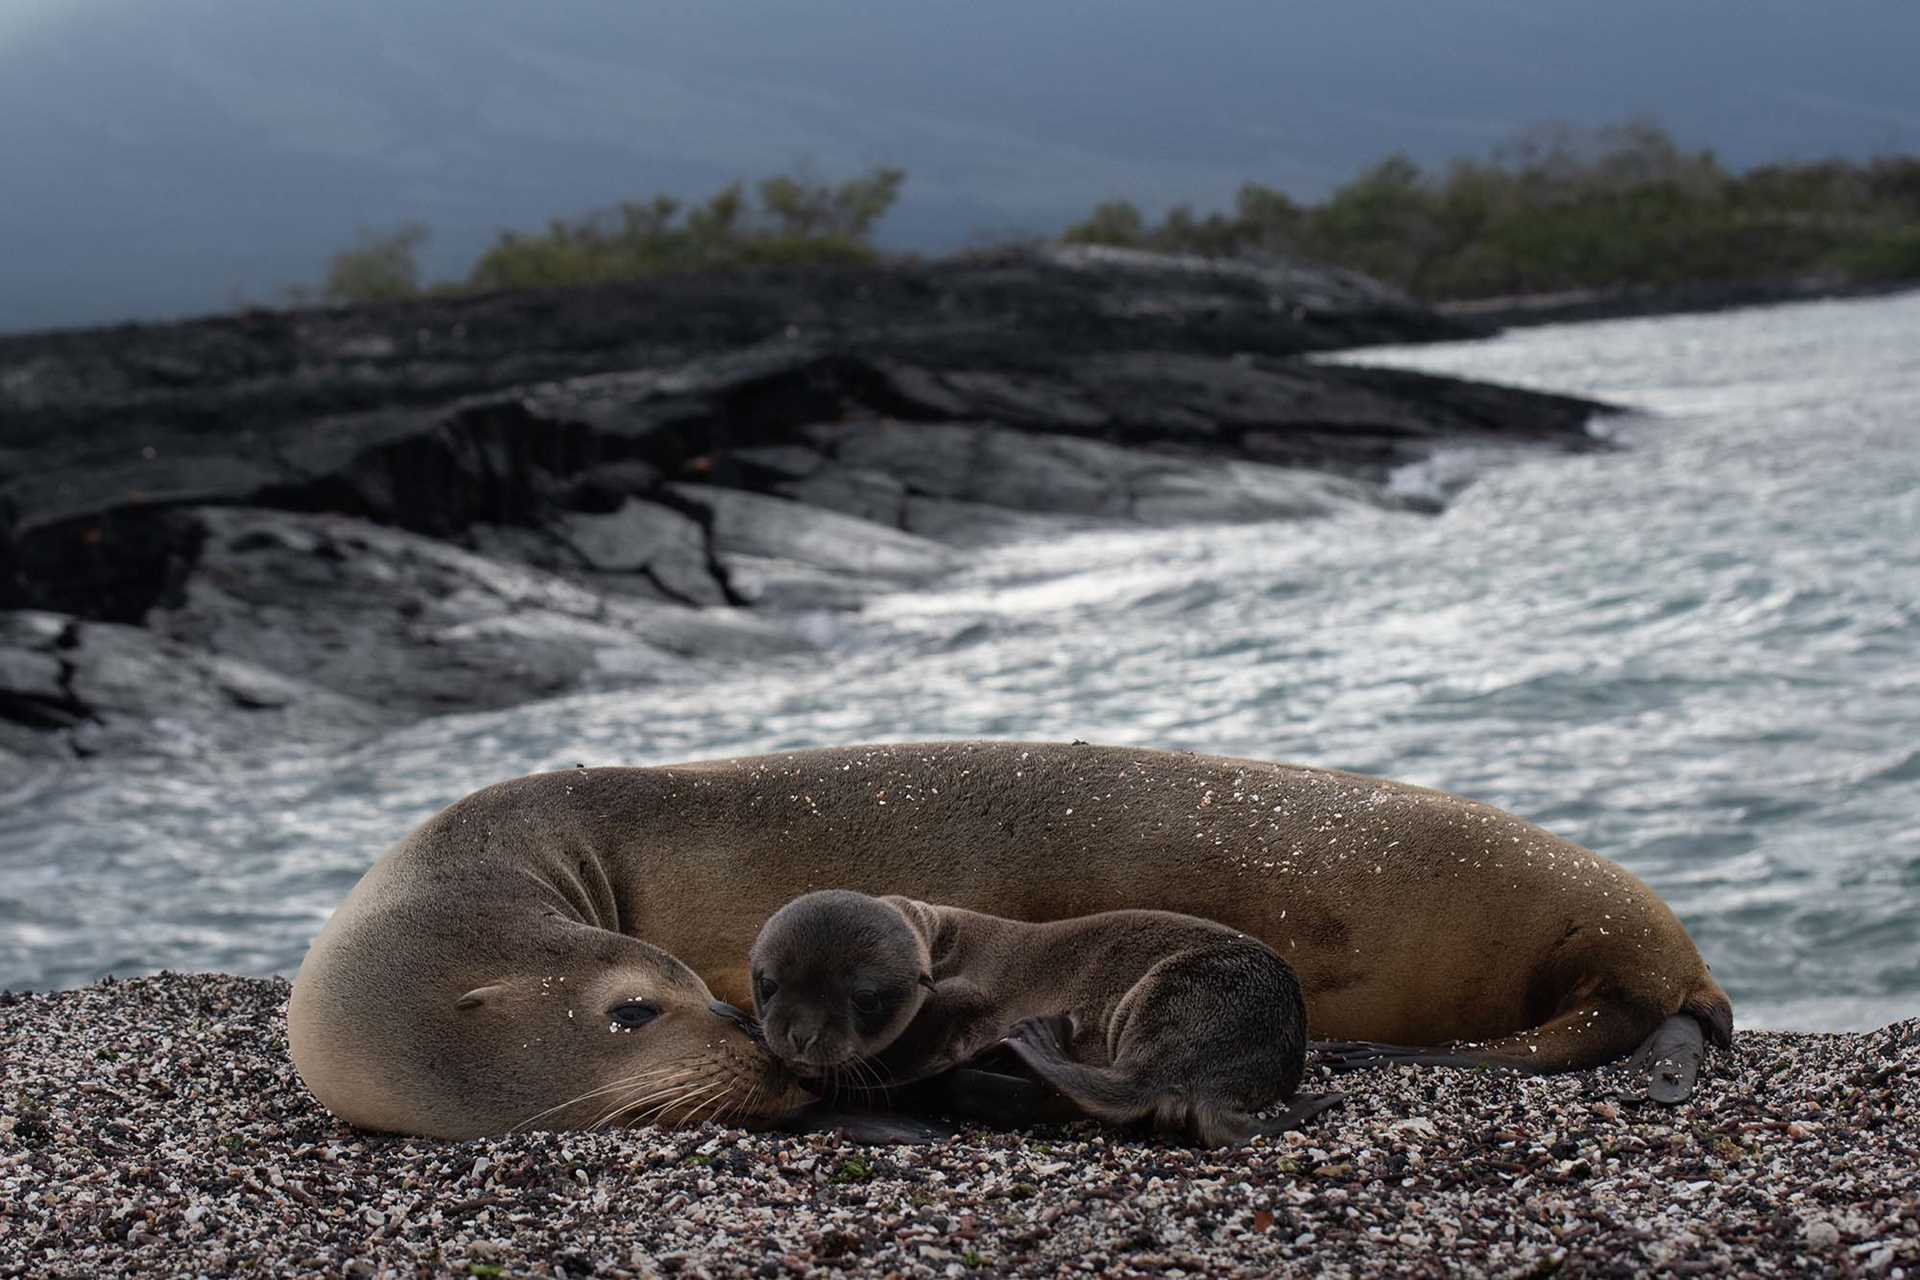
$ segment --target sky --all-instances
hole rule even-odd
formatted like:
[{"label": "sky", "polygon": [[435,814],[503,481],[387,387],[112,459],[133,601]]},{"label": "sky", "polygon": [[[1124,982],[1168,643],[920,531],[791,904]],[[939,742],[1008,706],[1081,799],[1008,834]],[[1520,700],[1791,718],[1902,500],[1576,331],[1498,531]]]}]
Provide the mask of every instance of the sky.
[{"label": "sky", "polygon": [[734,180],[793,170],[839,179],[888,163],[908,170],[906,191],[878,237],[885,246],[933,252],[1000,236],[1054,233],[1105,197],[1127,196],[1154,213],[1175,202],[1218,208],[1249,178],[1313,200],[1395,149],[1436,166],[1549,120],[1592,126],[1648,115],[1731,164],[1920,151],[1920,3],[1910,0],[1610,0],[1605,6],[1520,0],[706,0],[0,0],[0,331],[172,316],[278,300],[285,285],[314,282],[359,229],[425,222],[430,275],[459,276],[496,233],[662,191],[699,198]]}]

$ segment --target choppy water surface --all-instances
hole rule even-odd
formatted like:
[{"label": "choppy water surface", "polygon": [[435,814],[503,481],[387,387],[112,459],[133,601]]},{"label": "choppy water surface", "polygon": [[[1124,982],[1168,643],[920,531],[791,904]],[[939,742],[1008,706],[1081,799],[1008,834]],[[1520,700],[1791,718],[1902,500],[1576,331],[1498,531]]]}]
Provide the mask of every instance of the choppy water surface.
[{"label": "choppy water surface", "polygon": [[290,973],[325,914],[381,849],[431,810],[492,779],[571,763],[636,763],[873,739],[954,736],[1078,737],[1335,765],[1459,791],[1506,807],[1626,863],[1670,900],[1733,995],[1742,1024],[1834,1029],[1920,1014],[1920,294],[1886,299],[1535,329],[1487,343],[1372,351],[1346,357],[1597,395],[1651,411],[1613,426],[1626,449],[1591,457],[1454,455],[1406,484],[1475,479],[1437,519],[1360,509],[1317,523],[1087,536],[987,553],[940,591],[880,600],[861,613],[809,619],[826,648],[810,662],[695,687],[585,697],[422,725],[336,755],[285,750],[193,768],[66,767],[33,773],[0,800],[0,985],[64,985],[166,966]]}]

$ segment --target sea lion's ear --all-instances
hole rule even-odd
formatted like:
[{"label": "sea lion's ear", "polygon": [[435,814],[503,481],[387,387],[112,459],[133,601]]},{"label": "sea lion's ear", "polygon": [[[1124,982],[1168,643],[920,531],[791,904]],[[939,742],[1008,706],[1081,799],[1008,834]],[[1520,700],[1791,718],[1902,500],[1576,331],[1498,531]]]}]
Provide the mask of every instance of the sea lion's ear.
[{"label": "sea lion's ear", "polygon": [[456,999],[453,1006],[457,1010],[468,1010],[479,1007],[495,994],[506,990],[505,984],[490,984],[470,990]]},{"label": "sea lion's ear", "polygon": [[936,989],[936,983],[930,974],[924,972],[919,975],[917,980],[918,984],[931,992]]}]

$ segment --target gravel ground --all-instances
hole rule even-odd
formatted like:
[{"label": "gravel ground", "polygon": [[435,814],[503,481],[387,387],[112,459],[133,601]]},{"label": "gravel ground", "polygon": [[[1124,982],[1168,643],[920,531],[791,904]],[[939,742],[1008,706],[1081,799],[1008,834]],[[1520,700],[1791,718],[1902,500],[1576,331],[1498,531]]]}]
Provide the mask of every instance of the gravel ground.
[{"label": "gravel ground", "polygon": [[283,981],[165,975],[52,994],[0,997],[0,1277],[323,1272],[338,1275],[773,1275],[836,1272],[919,1275],[1081,1272],[1219,1275],[1313,1269],[1323,1274],[1859,1274],[1920,1277],[1920,1019],[1855,1036],[1742,1032],[1733,1053],[1714,1056],[1692,1104],[1668,1111],[1637,1101],[1625,1072],[1535,1080],[1505,1073],[1397,1068],[1344,1078],[1348,1103],[1302,1134],[1232,1152],[1201,1152],[1103,1134],[1088,1125],[1024,1135],[974,1131],[932,1148],[855,1148],[828,1136],[761,1135],[728,1129],[536,1135],[458,1143],[374,1137],[344,1129],[306,1096],[286,1056]]}]

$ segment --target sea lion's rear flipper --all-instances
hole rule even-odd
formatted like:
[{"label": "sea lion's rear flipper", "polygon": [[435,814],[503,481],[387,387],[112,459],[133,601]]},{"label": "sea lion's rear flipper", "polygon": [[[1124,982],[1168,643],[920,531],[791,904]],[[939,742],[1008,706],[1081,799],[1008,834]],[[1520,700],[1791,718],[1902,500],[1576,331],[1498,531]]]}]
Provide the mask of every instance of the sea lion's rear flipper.
[{"label": "sea lion's rear flipper", "polygon": [[1513,1064],[1489,1062],[1483,1055],[1441,1047],[1407,1046],[1368,1041],[1329,1040],[1311,1042],[1309,1046],[1329,1069],[1337,1074],[1377,1067],[1406,1065],[1470,1067]]},{"label": "sea lion's rear flipper", "polygon": [[1160,1091],[1115,1069],[1089,1065],[1073,1059],[1069,1045],[1073,1034],[1071,1019],[1065,1014],[1024,1019],[1009,1030],[1004,1043],[1028,1071],[1074,1104],[1086,1116],[1122,1126],[1146,1119],[1155,1111]]},{"label": "sea lion's rear flipper", "polygon": [[1665,1019],[1641,1045],[1629,1062],[1636,1071],[1645,1070],[1647,1078],[1647,1097],[1655,1102],[1671,1105],[1684,1101],[1691,1093],[1705,1054],[1705,1034],[1699,1019],[1684,1012]]},{"label": "sea lion's rear flipper", "polygon": [[1315,1115],[1344,1103],[1344,1095],[1334,1092],[1323,1094],[1298,1094],[1287,1107],[1262,1121],[1234,1107],[1168,1094],[1160,1095],[1151,1120],[1151,1129],[1208,1148],[1231,1148],[1243,1146],[1255,1136],[1274,1136],[1303,1129]]},{"label": "sea lion's rear flipper", "polygon": [[[1324,1041],[1313,1044],[1320,1057],[1336,1072],[1388,1065],[1495,1066],[1542,1074],[1591,1068],[1625,1058],[1673,1023],[1689,1023],[1693,1029],[1694,1067],[1697,1071],[1701,1041],[1698,1022],[1684,1014],[1663,1021],[1657,1011],[1606,998],[1593,998],[1537,1027],[1492,1041],[1429,1047],[1401,1046],[1360,1041]],[[1678,1102],[1692,1086],[1692,1072],[1686,1073],[1682,1090],[1662,1089]]]},{"label": "sea lion's rear flipper", "polygon": [[[1142,1079],[1121,1068],[1096,1066],[1075,1060],[1070,1053],[1071,1021],[1065,1015],[1024,1019],[1009,1031],[1005,1044],[1040,1079],[1083,1116],[1118,1126],[1143,1125],[1152,1131],[1210,1148],[1241,1146],[1257,1133],[1278,1133],[1289,1126],[1286,1117],[1264,1124],[1213,1096]],[[1316,1099],[1302,1107],[1302,1119],[1332,1103]]]}]

